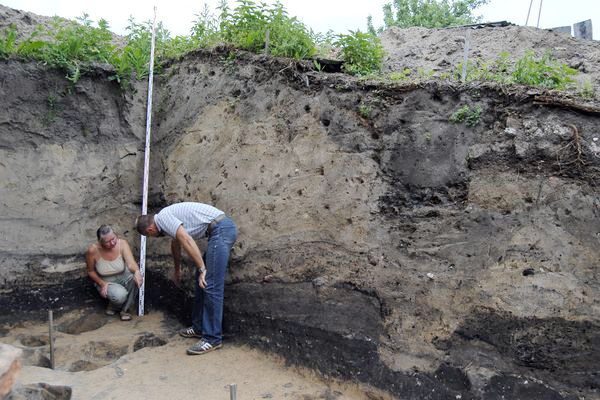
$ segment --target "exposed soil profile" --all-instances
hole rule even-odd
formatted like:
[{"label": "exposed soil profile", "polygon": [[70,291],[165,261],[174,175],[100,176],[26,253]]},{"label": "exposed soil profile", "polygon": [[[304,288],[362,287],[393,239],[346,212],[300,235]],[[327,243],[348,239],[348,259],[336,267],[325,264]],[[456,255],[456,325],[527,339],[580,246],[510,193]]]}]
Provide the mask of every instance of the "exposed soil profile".
[{"label": "exposed soil profile", "polygon": [[[236,376],[239,398],[357,399],[448,400],[600,400],[600,97],[514,84],[434,79],[426,73],[418,79],[393,81],[360,79],[344,74],[315,72],[313,64],[221,47],[198,50],[166,63],[155,80],[149,211],[184,200],[218,205],[240,228],[225,281],[224,349],[197,358],[184,355],[189,342],[175,336],[175,328],[190,321],[193,263],[184,259],[181,288],[169,281],[172,268],[169,240],[149,240],[146,282],[148,315],[126,324],[104,317],[98,295],[86,275],[83,253],[100,225],[109,222],[139,255],[139,237],[131,228],[140,207],[146,99],[145,81],[124,92],[100,66],[72,87],[62,72],[37,63],[14,59],[0,61],[0,282],[0,341],[24,348],[20,385],[47,383],[53,387],[24,388],[83,398],[179,397],[194,396],[192,382],[211,392],[206,398],[226,398],[230,376]],[[600,45],[537,29],[511,26],[473,30],[473,58],[489,59],[506,50],[514,60],[529,50],[550,51],[598,90]],[[413,29],[388,31],[383,36],[388,71],[448,73],[461,58],[465,31]],[[66,314],[57,323],[57,372],[48,371],[47,334],[44,322],[48,307]],[[2,11],[26,25],[34,23],[31,15]],[[470,110],[468,119],[454,118],[459,110]]]}]

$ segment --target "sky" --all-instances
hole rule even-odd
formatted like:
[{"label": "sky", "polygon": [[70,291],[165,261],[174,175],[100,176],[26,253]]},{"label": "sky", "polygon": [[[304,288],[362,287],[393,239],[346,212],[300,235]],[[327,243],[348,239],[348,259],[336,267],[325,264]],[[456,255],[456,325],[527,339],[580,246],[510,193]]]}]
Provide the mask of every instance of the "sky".
[{"label": "sky", "polygon": [[[47,16],[57,15],[66,18],[73,19],[87,12],[93,21],[103,18],[107,20],[111,29],[118,34],[125,35],[129,17],[133,16],[137,22],[151,20],[153,15],[153,6],[157,6],[157,19],[174,35],[188,35],[195,15],[201,12],[206,3],[213,12],[220,1],[216,0],[153,0],[104,0],[100,1],[78,0],[0,0],[2,5]],[[540,15],[539,28],[548,28],[571,25],[592,18],[595,40],[600,40],[600,0],[490,0],[488,4],[475,10],[475,15],[482,15],[485,21],[493,22],[506,20],[518,25],[525,25],[530,4],[532,3],[528,26],[536,26]],[[346,33],[350,30],[366,30],[368,15],[372,15],[375,27],[383,26],[383,17],[382,6],[392,0],[281,0],[290,16],[295,16],[316,32],[325,32],[332,29],[335,33]],[[235,0],[228,0],[231,8],[235,7]],[[262,0],[268,4],[275,1]]]}]

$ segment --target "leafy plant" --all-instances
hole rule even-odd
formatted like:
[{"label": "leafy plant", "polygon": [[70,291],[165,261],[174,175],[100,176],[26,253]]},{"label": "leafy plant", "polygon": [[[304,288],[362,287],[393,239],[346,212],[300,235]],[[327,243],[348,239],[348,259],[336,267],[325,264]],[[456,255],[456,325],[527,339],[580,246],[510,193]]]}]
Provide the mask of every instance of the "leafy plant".
[{"label": "leafy plant", "polygon": [[345,62],[343,66],[344,71],[353,75],[366,75],[380,70],[384,54],[383,48],[378,38],[368,33],[363,33],[359,30],[355,31],[350,31],[350,34],[346,34],[338,35],[338,39],[335,43],[341,50],[342,57]]},{"label": "leafy plant", "polygon": [[9,27],[4,29],[0,38],[0,59],[6,59],[16,52],[17,47],[16,46],[16,25],[12,23]]},{"label": "leafy plant", "polygon": [[[550,53],[546,53],[541,57],[537,57],[533,51],[527,51],[525,55],[513,64],[510,61],[508,53],[504,52],[493,62],[486,62],[480,59],[471,60],[467,64],[467,72],[466,81],[492,81],[504,84],[516,83],[530,86],[561,90],[565,89],[574,82],[573,76],[577,74],[577,70],[570,68],[565,63],[560,63],[553,59]],[[459,80],[461,79],[463,64],[459,63],[454,69],[453,75],[454,79]]]},{"label": "leafy plant", "polygon": [[575,81],[570,77],[576,74],[577,70],[570,68],[565,64],[560,64],[553,59],[550,53],[546,53],[540,58],[536,58],[535,53],[529,50],[523,57],[516,62],[512,75],[517,83],[534,86],[538,86],[555,89],[564,89],[570,83]]},{"label": "leafy plant", "polygon": [[450,122],[457,123],[466,122],[467,126],[473,127],[479,123],[481,119],[482,110],[481,106],[478,105],[472,108],[468,105],[464,105],[452,114],[449,118]]},{"label": "leafy plant", "polygon": [[[386,27],[390,27],[395,26],[403,28],[414,26],[420,26],[430,28],[438,28],[456,25],[463,25],[475,23],[480,21],[482,17],[475,17],[472,12],[480,6],[489,2],[489,0],[395,0],[383,6],[384,22]],[[373,27],[371,18],[368,21],[369,31],[373,33],[377,30]]]},{"label": "leafy plant", "polygon": [[368,103],[362,102],[359,105],[359,113],[363,118],[368,119],[370,116],[372,111],[372,107]]},{"label": "leafy plant", "polygon": [[592,83],[591,79],[588,78],[579,83],[579,95],[582,97],[586,98],[590,98],[590,99],[595,97],[595,89]]}]

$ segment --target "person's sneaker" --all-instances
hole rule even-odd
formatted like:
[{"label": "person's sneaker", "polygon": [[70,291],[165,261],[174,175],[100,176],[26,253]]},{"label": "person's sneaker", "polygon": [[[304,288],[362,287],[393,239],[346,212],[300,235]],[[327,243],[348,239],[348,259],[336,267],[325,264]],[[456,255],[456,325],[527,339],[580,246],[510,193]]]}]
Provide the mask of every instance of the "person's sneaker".
[{"label": "person's sneaker", "polygon": [[193,327],[188,327],[190,328],[185,328],[178,331],[179,335],[183,337],[190,338],[202,338],[202,336],[201,332],[197,332]]},{"label": "person's sneaker", "polygon": [[187,350],[187,354],[190,355],[199,355],[204,354],[222,347],[222,343],[212,345],[203,339],[202,339],[195,344]]}]

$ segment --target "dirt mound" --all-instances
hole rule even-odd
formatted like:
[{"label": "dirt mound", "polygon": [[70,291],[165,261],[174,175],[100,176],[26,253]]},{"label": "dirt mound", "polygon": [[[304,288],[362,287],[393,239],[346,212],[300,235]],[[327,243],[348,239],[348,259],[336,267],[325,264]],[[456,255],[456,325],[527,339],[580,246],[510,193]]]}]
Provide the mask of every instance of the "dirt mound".
[{"label": "dirt mound", "polygon": [[600,42],[573,38],[568,34],[530,27],[514,26],[501,26],[497,27],[430,29],[418,27],[404,29],[394,28],[386,30],[381,36],[383,46],[387,54],[384,63],[384,71],[402,71],[408,67],[415,73],[420,70],[433,71],[439,74],[445,72],[453,72],[458,65],[463,62],[465,38],[470,31],[469,60],[480,59],[488,63],[495,61],[501,53],[506,52],[511,60],[519,59],[528,51],[534,51],[539,55],[549,52],[559,61],[579,71],[577,79],[582,81],[589,79],[598,90],[600,86]]}]

